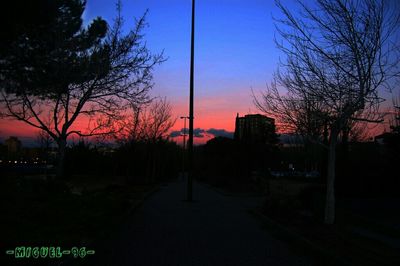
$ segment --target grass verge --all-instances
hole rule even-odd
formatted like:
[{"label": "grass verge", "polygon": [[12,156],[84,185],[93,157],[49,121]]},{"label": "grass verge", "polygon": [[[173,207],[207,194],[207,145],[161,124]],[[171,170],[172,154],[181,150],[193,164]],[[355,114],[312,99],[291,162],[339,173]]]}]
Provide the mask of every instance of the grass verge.
[{"label": "grass verge", "polygon": [[2,182],[0,192],[0,202],[1,224],[0,228],[1,242],[0,247],[2,252],[7,249],[12,249],[16,246],[60,246],[64,247],[83,246],[93,240],[107,238],[118,228],[124,218],[155,186],[151,185],[128,185],[106,184],[93,190],[79,189],[77,193],[71,193],[71,182],[68,187],[65,183],[40,180],[28,180],[20,178],[15,178]]},{"label": "grass verge", "polygon": [[280,216],[276,214],[270,215],[257,209],[253,213],[262,218],[268,231],[275,233],[277,236],[290,243],[293,248],[314,258],[316,265],[347,265],[378,266],[400,265],[400,255],[396,249],[377,240],[360,236],[352,231],[354,224],[363,224],[362,220],[358,220],[355,216],[348,216],[344,218],[342,212],[338,212],[337,224],[328,226],[315,221],[306,221],[297,215],[290,218]]}]

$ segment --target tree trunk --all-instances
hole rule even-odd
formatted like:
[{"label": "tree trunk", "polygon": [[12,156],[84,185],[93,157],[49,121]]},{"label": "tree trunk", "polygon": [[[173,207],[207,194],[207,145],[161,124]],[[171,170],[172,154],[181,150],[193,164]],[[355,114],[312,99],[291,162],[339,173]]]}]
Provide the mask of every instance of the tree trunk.
[{"label": "tree trunk", "polygon": [[65,160],[66,142],[67,144],[66,139],[61,139],[57,141],[58,147],[58,163],[56,173],[57,179],[61,179],[65,178]]},{"label": "tree trunk", "polygon": [[335,193],[334,189],[335,177],[336,155],[336,146],[338,135],[337,129],[332,129],[329,142],[328,165],[327,170],[327,192],[326,196],[325,215],[324,224],[333,224],[335,220]]},{"label": "tree trunk", "polygon": [[343,136],[342,139],[342,154],[345,165],[346,166],[347,166],[347,162],[349,153],[349,141],[350,129],[347,127],[345,127],[342,131]]},{"label": "tree trunk", "polygon": [[353,191],[352,185],[347,177],[351,171],[349,160],[349,141],[350,129],[348,126],[344,126],[342,130],[342,136],[341,140],[340,149],[338,144],[337,156],[336,179],[336,186],[339,190],[337,188],[337,192],[341,191],[345,193],[350,190]]}]

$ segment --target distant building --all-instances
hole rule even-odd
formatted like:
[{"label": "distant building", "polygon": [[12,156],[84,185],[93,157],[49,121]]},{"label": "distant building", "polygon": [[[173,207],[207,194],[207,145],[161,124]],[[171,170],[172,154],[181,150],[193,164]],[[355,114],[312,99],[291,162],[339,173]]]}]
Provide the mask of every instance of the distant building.
[{"label": "distant building", "polygon": [[6,141],[5,139],[5,144],[7,147],[8,154],[16,154],[20,152],[22,147],[21,141],[18,138],[14,136],[10,136]]},{"label": "distant building", "polygon": [[238,113],[236,118],[234,138],[236,140],[255,143],[272,143],[276,142],[275,125],[275,120],[266,116],[259,114],[248,114],[243,117],[239,117]]}]

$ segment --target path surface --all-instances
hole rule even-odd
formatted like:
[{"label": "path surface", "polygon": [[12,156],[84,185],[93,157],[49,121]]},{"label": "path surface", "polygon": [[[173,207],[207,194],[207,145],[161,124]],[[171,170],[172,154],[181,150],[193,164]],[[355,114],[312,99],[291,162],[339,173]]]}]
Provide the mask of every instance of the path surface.
[{"label": "path surface", "polygon": [[173,182],[162,188],[148,199],[130,218],[126,226],[121,230],[121,234],[106,251],[99,250],[96,255],[96,265],[175,266],[206,266],[243,265],[247,266],[258,265],[268,265],[272,266],[285,265],[295,266],[300,265],[312,265],[306,258],[293,254],[285,243],[273,237],[266,229],[262,229],[261,222],[247,211],[255,207],[261,202],[263,198],[249,198],[224,196],[204,185],[194,183],[193,194],[194,202],[190,203],[183,201],[185,197],[185,182]]}]

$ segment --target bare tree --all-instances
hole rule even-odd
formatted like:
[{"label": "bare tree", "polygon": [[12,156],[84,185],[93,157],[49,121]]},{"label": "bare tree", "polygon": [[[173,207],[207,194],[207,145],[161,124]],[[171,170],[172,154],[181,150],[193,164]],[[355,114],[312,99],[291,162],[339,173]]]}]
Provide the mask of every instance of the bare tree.
[{"label": "bare tree", "polygon": [[170,104],[166,98],[161,98],[152,102],[149,107],[143,114],[141,118],[142,120],[142,137],[149,140],[154,141],[166,138],[168,135],[170,130],[176,122],[176,118],[173,118],[172,113],[172,108]]},{"label": "bare tree", "polygon": [[[134,28],[125,35],[122,30],[123,20],[120,14],[121,5],[118,1],[117,9],[119,14],[114,21],[114,25],[109,29],[104,37],[93,42],[87,47],[79,43],[72,43],[80,47],[79,52],[70,52],[76,56],[70,65],[66,64],[64,68],[73,73],[74,80],[65,80],[62,73],[50,73],[57,76],[63,81],[63,87],[40,93],[31,93],[29,89],[20,89],[16,92],[11,91],[7,88],[1,88],[1,117],[22,121],[31,126],[42,130],[52,137],[58,146],[59,160],[58,175],[63,176],[64,158],[67,140],[73,133],[81,137],[107,135],[120,131],[131,105],[137,105],[149,100],[148,92],[152,87],[152,71],[154,66],[164,61],[162,54],[152,55],[144,43],[142,31],[145,26],[145,14],[137,20]],[[74,125],[81,117],[86,117],[88,124],[86,129],[77,129]],[[80,28],[79,32],[89,32],[94,29],[87,30]],[[85,38],[91,37],[83,34]],[[64,46],[71,45],[67,42]],[[79,60],[79,64],[73,63]]]},{"label": "bare tree", "polygon": [[135,105],[132,107],[133,113],[124,127],[124,131],[119,134],[119,138],[125,141],[147,141],[154,142],[158,140],[167,138],[169,132],[177,120],[172,116],[172,107],[165,97],[154,99],[149,103],[143,104],[139,106]]},{"label": "bare tree", "polygon": [[393,97],[392,102],[393,108],[391,116],[389,119],[389,122],[390,128],[394,134],[400,134],[400,93],[399,96],[397,98]]},{"label": "bare tree", "polygon": [[43,151],[47,153],[54,143],[54,139],[45,131],[44,130],[40,130],[37,134],[37,135],[36,139],[39,146]]},{"label": "bare tree", "polygon": [[[282,63],[281,70],[277,71],[274,80],[259,100],[255,99],[256,105],[262,110],[275,116],[284,124],[301,133],[309,133],[309,127],[320,136],[320,132],[326,132],[328,155],[327,178],[327,190],[325,212],[325,224],[333,224],[335,219],[335,195],[334,191],[336,147],[339,135],[353,121],[376,122],[382,121],[378,109],[382,100],[379,96],[379,90],[390,85],[389,80],[399,74],[394,72],[399,61],[399,54],[395,53],[398,48],[398,42],[395,42],[393,35],[397,30],[399,18],[395,10],[387,8],[386,1],[367,0],[363,1],[351,0],[316,0],[312,6],[299,1],[300,11],[296,16],[279,1],[275,2],[284,15],[283,19],[278,20],[277,31],[283,40],[276,40],[277,45],[286,56],[286,61]],[[281,93],[281,89],[286,90],[286,94]]]},{"label": "bare tree", "polygon": [[[162,171],[160,167],[165,167],[165,158],[162,158],[163,150],[168,141],[169,132],[177,120],[173,117],[171,104],[164,98],[154,98],[151,102],[144,104],[132,106],[133,112],[128,120],[127,120],[123,130],[116,135],[117,141],[121,144],[121,148],[134,154],[144,148],[145,152],[143,153],[147,171],[147,177],[149,182],[153,182],[158,174]],[[129,174],[135,174],[131,167],[135,164],[130,157],[127,169],[127,177]]]},{"label": "bare tree", "polygon": [[[373,124],[365,122],[359,121],[353,121],[348,128],[348,130],[341,134],[345,135],[347,132],[347,139],[350,142],[364,142],[369,140],[373,137],[371,134],[370,130],[378,126],[379,126],[379,124],[373,123]],[[346,137],[342,136],[342,141],[343,143],[343,138],[346,138]]]}]

